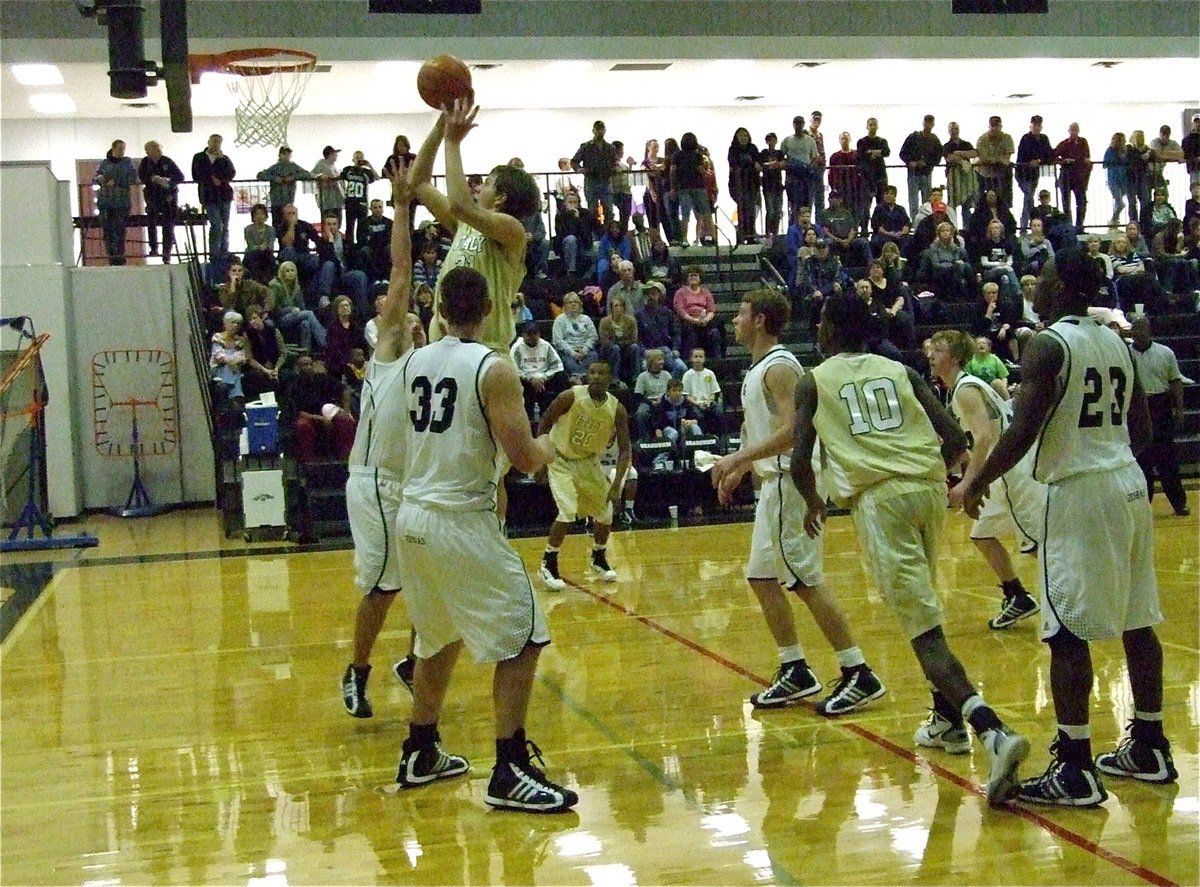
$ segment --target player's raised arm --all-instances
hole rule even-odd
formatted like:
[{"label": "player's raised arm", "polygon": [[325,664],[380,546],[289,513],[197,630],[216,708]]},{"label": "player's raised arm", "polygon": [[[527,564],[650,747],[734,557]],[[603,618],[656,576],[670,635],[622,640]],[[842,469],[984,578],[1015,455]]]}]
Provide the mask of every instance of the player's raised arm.
[{"label": "player's raised arm", "polygon": [[412,268],[409,206],[412,195],[402,158],[397,164],[392,179],[395,214],[393,221],[391,243],[392,266],[390,271],[387,295],[381,307],[379,322],[379,338],[375,354],[380,360],[391,361],[408,351],[413,345],[411,327],[407,320],[411,293],[411,276]]},{"label": "player's raised arm", "polygon": [[453,232],[457,225],[447,198],[432,185],[432,171],[437,152],[444,138],[445,126],[445,116],[443,112],[438,118],[422,144],[408,173],[408,178],[413,194],[417,200],[429,209],[438,222]]},{"label": "player's raised arm", "polygon": [[548,436],[533,437],[525,410],[521,385],[515,367],[506,359],[492,360],[484,376],[481,387],[484,410],[491,431],[514,467],[523,473],[532,474],[554,460],[556,453]]}]

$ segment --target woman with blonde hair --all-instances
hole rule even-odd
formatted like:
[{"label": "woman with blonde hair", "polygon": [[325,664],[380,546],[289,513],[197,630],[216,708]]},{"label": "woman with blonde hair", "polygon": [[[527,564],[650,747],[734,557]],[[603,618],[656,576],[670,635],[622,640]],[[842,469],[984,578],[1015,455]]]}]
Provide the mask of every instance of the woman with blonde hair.
[{"label": "woman with blonde hair", "polygon": [[284,261],[280,265],[275,277],[269,284],[270,295],[266,306],[276,327],[286,335],[297,329],[300,347],[312,352],[314,341],[318,351],[323,351],[326,343],[326,331],[312,311],[306,308],[305,299],[296,264],[291,261]]}]

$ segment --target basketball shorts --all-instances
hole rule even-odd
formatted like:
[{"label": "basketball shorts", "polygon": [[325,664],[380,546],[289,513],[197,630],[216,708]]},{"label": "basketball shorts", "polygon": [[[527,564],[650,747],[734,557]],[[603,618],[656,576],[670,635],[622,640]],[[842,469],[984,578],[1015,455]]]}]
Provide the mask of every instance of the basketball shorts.
[{"label": "basketball shorts", "polygon": [[401,504],[397,522],[404,595],[416,633],[415,654],[424,659],[459,639],[477,662],[494,662],[514,658],[528,645],[542,646],[550,642],[547,624],[521,560],[502,533],[494,511],[462,512],[423,508],[411,503]]},{"label": "basketball shorts", "polygon": [[1144,474],[1135,462],[1115,470],[1078,475],[1048,486],[1039,558],[1042,571],[1043,596],[1042,639],[1052,638],[1061,626],[1085,641],[1118,638],[1126,631],[1155,625],[1162,621],[1153,556],[1153,527]]},{"label": "basketball shorts", "polygon": [[[636,468],[630,465],[625,474],[624,482],[637,481],[638,475]],[[606,477],[610,486],[615,478],[616,470],[615,465],[606,468]]]},{"label": "basketball shorts", "polygon": [[1002,535],[1014,535],[1019,543],[1036,542],[1040,537],[1045,505],[1046,486],[1032,479],[1033,452],[1032,448],[1021,461],[991,486],[989,497],[982,504],[979,517],[971,528],[970,539],[998,538]]},{"label": "basketball shorts", "polygon": [[612,504],[608,497],[611,484],[598,458],[588,458],[573,460],[558,458],[548,466],[548,477],[550,489],[558,510],[557,520],[564,523],[572,523],[579,517],[591,517],[601,524],[611,524],[613,515]]},{"label": "basketball shorts", "polygon": [[851,512],[858,538],[877,588],[892,609],[909,640],[943,624],[942,605],[934,590],[938,546],[947,508],[947,491],[944,483],[902,478],[897,478],[879,484],[864,491],[853,505]]},{"label": "basketball shorts", "polygon": [[350,466],[346,489],[347,510],[354,547],[355,583],[362,593],[367,594],[377,588],[382,591],[397,591],[401,588],[398,547],[396,541],[396,516],[402,497],[402,485],[395,476],[383,469],[364,466]]},{"label": "basketball shorts", "polygon": [[805,502],[789,476],[774,474],[763,477],[756,508],[749,555],[744,574],[748,580],[775,579],[790,588],[800,584],[811,587],[823,583],[823,544],[821,538],[811,539],[804,530]]}]

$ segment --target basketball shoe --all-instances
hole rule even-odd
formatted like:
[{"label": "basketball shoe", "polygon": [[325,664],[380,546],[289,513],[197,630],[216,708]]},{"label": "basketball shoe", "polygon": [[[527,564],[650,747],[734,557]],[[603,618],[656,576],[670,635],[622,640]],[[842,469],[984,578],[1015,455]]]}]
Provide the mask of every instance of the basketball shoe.
[{"label": "basketball shoe", "polygon": [[757,708],[778,707],[820,693],[822,685],[805,661],[802,659],[781,665],[772,682],[764,691],[750,695],[750,703]]},{"label": "basketball shoe", "polygon": [[539,577],[549,590],[562,591],[568,586],[560,576],[558,566],[558,553],[545,552],[538,572]]},{"label": "basketball shoe", "polygon": [[971,748],[971,741],[964,724],[960,721],[956,724],[942,715],[938,711],[931,709],[929,717],[914,733],[914,742],[918,745],[931,748],[941,748],[949,754],[957,755],[969,753]]},{"label": "basketball shoe", "polygon": [[[494,767],[485,798],[486,803],[493,807],[541,813],[554,813],[567,811],[578,802],[578,793],[551,782],[542,771],[531,762],[535,759],[544,766],[540,750],[531,740],[524,740],[523,750],[506,760],[498,760]],[[517,734],[523,738],[523,730]]]},{"label": "basketball shoe", "polygon": [[396,678],[407,688],[410,693],[413,693],[415,664],[415,657],[409,655],[393,664],[392,670]]},{"label": "basketball shoe", "polygon": [[1104,802],[1108,796],[1094,768],[1062,759],[1059,754],[1059,738],[1049,746],[1053,759],[1043,775],[1023,781],[1017,788],[1017,798],[1032,803],[1051,806],[1080,807],[1094,807]]},{"label": "basketball shoe", "polygon": [[399,785],[406,788],[421,786],[439,779],[450,778],[466,773],[469,768],[469,761],[464,757],[447,753],[442,750],[440,744],[440,737],[435,734],[434,743],[430,746],[419,747],[413,744],[411,738],[404,741],[396,781]]},{"label": "basketball shoe", "polygon": [[369,665],[361,670],[357,669],[351,664],[347,668],[341,681],[341,688],[343,701],[346,711],[352,716],[358,718],[371,718],[374,712],[366,695],[366,685],[371,669]]},{"label": "basketball shoe", "polygon": [[1174,782],[1179,777],[1172,758],[1169,743],[1164,739],[1155,744],[1131,735],[1125,738],[1114,751],[1098,755],[1095,760],[1096,768],[1105,774],[1118,777],[1131,778],[1150,783],[1161,784]]},{"label": "basketball shoe", "polygon": [[1018,790],[1016,775],[1019,765],[1028,755],[1030,748],[1028,739],[1016,733],[1005,725],[987,732],[987,737],[983,743],[990,756],[989,778],[986,787],[986,796],[989,804],[995,806],[1003,803],[1012,797]]},{"label": "basketball shoe", "polygon": [[842,675],[837,685],[830,695],[816,706],[817,713],[827,716],[837,716],[857,710],[886,694],[887,689],[869,667],[864,664],[849,668],[842,668]]},{"label": "basketball shoe", "polygon": [[1004,629],[1037,613],[1040,608],[1037,602],[1028,594],[1021,593],[1004,597],[999,613],[987,623],[990,629],[997,630]]},{"label": "basketball shoe", "polygon": [[597,576],[601,580],[605,582],[615,582],[617,579],[617,575],[606,560],[606,551],[602,549],[593,549],[591,559],[591,569]]}]

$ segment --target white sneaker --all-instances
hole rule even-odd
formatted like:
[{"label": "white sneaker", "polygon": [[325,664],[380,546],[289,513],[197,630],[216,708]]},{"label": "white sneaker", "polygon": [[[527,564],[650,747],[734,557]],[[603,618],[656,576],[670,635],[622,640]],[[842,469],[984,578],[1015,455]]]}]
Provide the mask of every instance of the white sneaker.
[{"label": "white sneaker", "polygon": [[970,738],[964,726],[957,726],[935,711],[931,711],[929,718],[914,733],[914,742],[922,747],[940,748],[950,754],[958,755],[969,753],[971,748]]},{"label": "white sneaker", "polygon": [[558,575],[556,569],[552,570],[544,559],[538,571],[539,577],[549,590],[560,591],[564,590],[567,586],[566,582]]},{"label": "white sneaker", "polygon": [[990,805],[999,805],[1016,795],[1018,790],[1017,769],[1019,765],[1029,755],[1030,745],[1028,739],[1012,731],[1005,726],[993,731],[985,745],[991,758],[989,776],[986,791],[987,800]]},{"label": "white sneaker", "polygon": [[605,552],[601,551],[593,551],[591,562],[591,569],[601,581],[608,582],[617,582],[617,573],[611,567],[607,561]]}]

